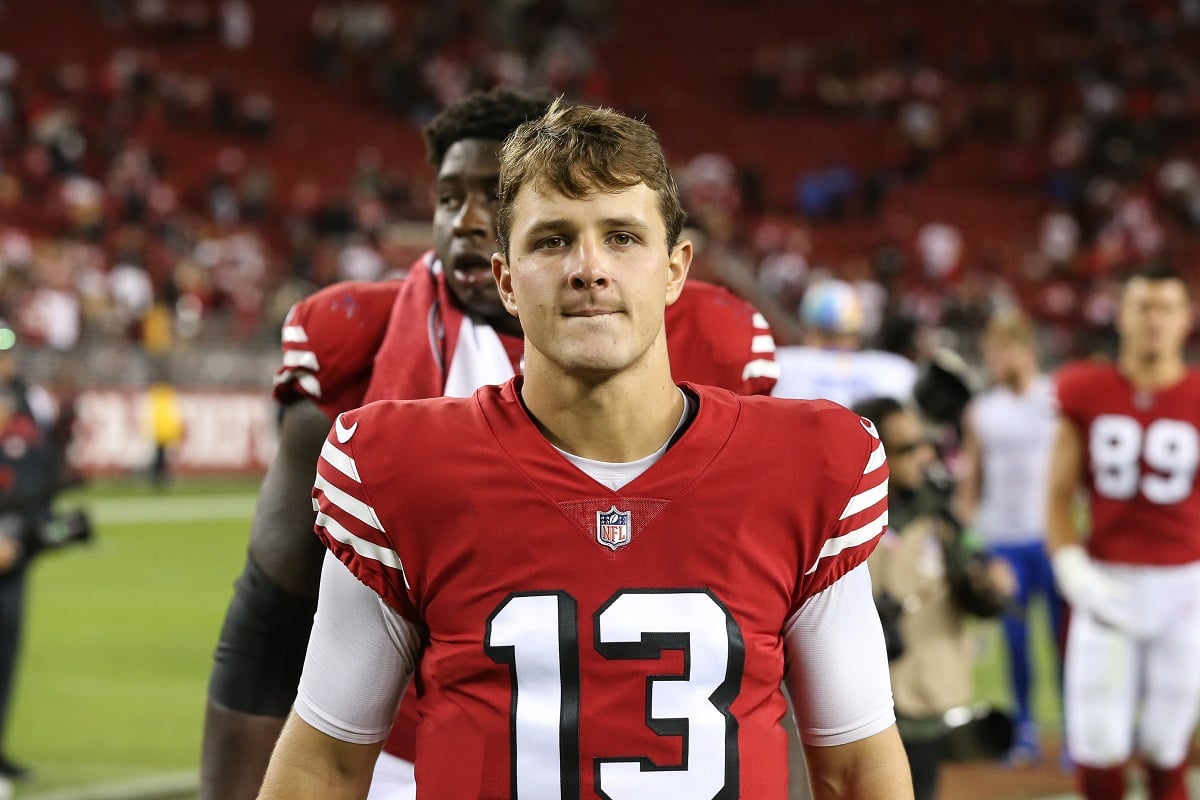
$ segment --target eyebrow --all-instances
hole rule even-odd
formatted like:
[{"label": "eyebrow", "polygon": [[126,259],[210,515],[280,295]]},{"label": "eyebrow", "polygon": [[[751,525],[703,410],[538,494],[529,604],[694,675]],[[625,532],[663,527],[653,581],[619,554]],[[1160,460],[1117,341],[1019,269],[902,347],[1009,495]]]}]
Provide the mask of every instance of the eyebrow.
[{"label": "eyebrow", "polygon": [[[524,235],[531,238],[535,238],[546,234],[564,231],[573,231],[578,227],[576,223],[566,218],[557,218],[536,221],[524,231]],[[646,222],[635,216],[606,217],[598,222],[599,226],[608,229],[626,229],[641,232],[649,231],[650,227]]]}]

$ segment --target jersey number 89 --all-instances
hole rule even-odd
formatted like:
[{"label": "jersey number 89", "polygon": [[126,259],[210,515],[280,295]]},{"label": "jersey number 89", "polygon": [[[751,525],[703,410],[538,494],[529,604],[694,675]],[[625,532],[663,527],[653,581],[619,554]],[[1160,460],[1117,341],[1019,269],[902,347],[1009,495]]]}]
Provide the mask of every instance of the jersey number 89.
[{"label": "jersey number 89", "polygon": [[[1168,419],[1157,419],[1144,429],[1136,419],[1122,415],[1100,415],[1093,421],[1090,431],[1089,449],[1096,493],[1106,498],[1120,500],[1132,498],[1139,490],[1150,502],[1167,505],[1180,502],[1189,496],[1200,459],[1200,438],[1194,425],[1183,421]],[[1142,462],[1154,472],[1142,473]]]}]

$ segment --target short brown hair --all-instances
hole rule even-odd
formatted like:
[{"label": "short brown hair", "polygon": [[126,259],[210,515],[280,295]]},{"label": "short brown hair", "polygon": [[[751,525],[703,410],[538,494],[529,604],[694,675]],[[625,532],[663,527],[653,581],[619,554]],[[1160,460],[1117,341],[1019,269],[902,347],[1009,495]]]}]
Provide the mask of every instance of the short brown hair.
[{"label": "short brown hair", "polygon": [[528,184],[544,184],[573,199],[585,198],[597,191],[615,193],[642,183],[658,193],[659,207],[667,232],[666,241],[668,252],[676,246],[686,218],[680,200],[677,185],[668,167],[657,135],[648,125],[608,108],[566,104],[560,99],[554,101],[544,116],[522,123],[505,142],[500,154],[499,197],[497,216],[498,239],[503,254],[508,257],[514,203],[522,187]]},{"label": "short brown hair", "polygon": [[1190,300],[1193,291],[1192,287],[1181,271],[1170,265],[1159,262],[1134,267],[1124,275],[1123,287],[1127,287],[1134,280],[1142,280],[1151,282],[1176,281],[1182,285]]},{"label": "short brown hair", "polygon": [[1036,345],[1036,334],[1034,326],[1029,317],[1018,309],[1004,309],[994,313],[988,321],[982,336],[984,343],[1009,343],[1030,346]]}]

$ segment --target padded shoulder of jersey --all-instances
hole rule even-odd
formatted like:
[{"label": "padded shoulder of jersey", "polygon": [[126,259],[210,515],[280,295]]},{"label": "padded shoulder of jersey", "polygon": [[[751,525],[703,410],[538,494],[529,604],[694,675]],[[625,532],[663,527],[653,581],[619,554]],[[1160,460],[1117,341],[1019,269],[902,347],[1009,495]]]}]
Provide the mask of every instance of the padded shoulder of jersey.
[{"label": "padded shoulder of jersey", "polygon": [[722,287],[697,280],[687,280],[677,302],[666,308],[666,325],[669,351],[675,379],[724,388],[742,394],[769,394],[779,374],[775,360],[775,343],[768,321],[754,306]]},{"label": "padded shoulder of jersey", "polygon": [[281,403],[301,398],[312,399],[330,419],[343,411],[360,405],[370,379],[375,355],[383,339],[401,280],[377,282],[342,282],[324,288],[297,303],[289,312],[282,330],[282,361],[275,377],[274,395]]}]

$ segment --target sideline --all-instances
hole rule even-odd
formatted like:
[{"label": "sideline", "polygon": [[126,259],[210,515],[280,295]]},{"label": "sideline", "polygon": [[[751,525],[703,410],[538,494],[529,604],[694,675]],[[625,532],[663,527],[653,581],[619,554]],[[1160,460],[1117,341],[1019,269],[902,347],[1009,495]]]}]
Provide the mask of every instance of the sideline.
[{"label": "sideline", "polygon": [[186,520],[223,520],[244,519],[252,517],[256,502],[256,495],[252,492],[209,495],[125,497],[108,499],[102,498],[81,499],[78,503],[62,503],[62,508],[77,506],[87,508],[95,525],[102,527],[107,524],[159,523]]},{"label": "sideline", "polygon": [[184,771],[158,774],[76,788],[33,794],[25,794],[19,791],[14,796],[20,800],[170,800],[176,798],[195,797],[198,791],[199,779],[197,770]]}]

